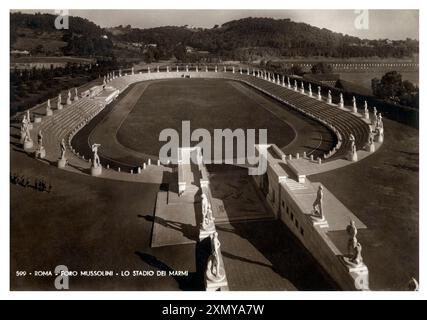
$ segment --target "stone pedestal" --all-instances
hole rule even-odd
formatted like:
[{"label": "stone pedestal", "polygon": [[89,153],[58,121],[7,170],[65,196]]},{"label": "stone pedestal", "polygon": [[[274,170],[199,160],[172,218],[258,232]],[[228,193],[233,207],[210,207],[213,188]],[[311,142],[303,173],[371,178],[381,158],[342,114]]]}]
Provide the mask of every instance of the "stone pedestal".
[{"label": "stone pedestal", "polygon": [[53,115],[53,111],[51,109],[47,109],[46,112],[46,116],[52,116]]},{"label": "stone pedestal", "polygon": [[348,158],[348,160],[353,162],[357,162],[358,160],[357,152],[352,152],[350,151],[347,158]]},{"label": "stone pedestal", "polygon": [[370,153],[375,152],[375,144],[373,143],[372,142],[369,146],[369,152],[372,152]]},{"label": "stone pedestal", "polygon": [[65,168],[65,167],[67,163],[67,159],[66,158],[62,158],[58,161],[57,166],[59,168]]},{"label": "stone pedestal", "polygon": [[93,176],[97,176],[101,175],[102,171],[102,166],[98,166],[96,167],[92,166],[91,169],[91,175]]},{"label": "stone pedestal", "polygon": [[44,159],[46,156],[46,151],[44,147],[40,147],[36,150],[35,154],[35,158],[40,159]]},{"label": "stone pedestal", "polygon": [[25,151],[26,149],[26,151],[31,149],[33,146],[33,141],[31,140],[24,140],[23,147]]},{"label": "stone pedestal", "polygon": [[339,106],[338,104],[339,108],[343,109],[344,107],[344,103],[343,102],[339,102]]},{"label": "stone pedestal", "polygon": [[310,217],[312,222],[313,226],[319,226],[321,228],[328,228],[329,226],[328,221],[324,218],[326,217],[321,218],[321,217],[313,213]]},{"label": "stone pedestal", "polygon": [[384,137],[385,136],[381,133],[379,133],[378,136],[377,140],[379,143],[383,143]]},{"label": "stone pedestal", "polygon": [[332,98],[330,97],[327,98],[327,103],[330,104],[332,104]]},{"label": "stone pedestal", "polygon": [[57,105],[57,110],[62,110],[63,108],[62,104],[61,103]]}]

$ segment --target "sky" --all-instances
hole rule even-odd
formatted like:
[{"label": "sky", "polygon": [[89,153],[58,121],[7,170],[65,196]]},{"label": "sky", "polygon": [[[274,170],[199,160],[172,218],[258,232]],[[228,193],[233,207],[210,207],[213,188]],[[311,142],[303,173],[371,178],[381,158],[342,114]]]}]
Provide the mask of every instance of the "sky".
[{"label": "sky", "polygon": [[[419,17],[418,10],[369,10],[361,16],[353,10],[106,10],[70,10],[70,14],[86,18],[103,27],[109,27],[129,24],[133,27],[148,28],[168,25],[181,26],[186,25],[210,28],[217,24],[220,25],[226,22],[247,17],[269,17],[279,19],[289,18],[294,21],[307,23],[311,25],[362,38],[373,39],[386,38],[394,40],[410,38],[419,40]],[[357,28],[355,22],[360,22]],[[47,9],[42,11],[49,12]]]}]

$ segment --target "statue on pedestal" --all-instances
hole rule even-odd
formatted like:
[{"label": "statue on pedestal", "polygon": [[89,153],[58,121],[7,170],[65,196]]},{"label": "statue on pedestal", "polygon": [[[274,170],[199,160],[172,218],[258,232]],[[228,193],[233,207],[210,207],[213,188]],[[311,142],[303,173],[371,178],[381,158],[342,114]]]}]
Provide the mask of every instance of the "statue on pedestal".
[{"label": "statue on pedestal", "polygon": [[323,209],[323,189],[322,185],[320,185],[317,192],[317,196],[314,202],[313,203],[313,210],[315,215],[321,219],[319,220],[324,220]]},{"label": "statue on pedestal", "polygon": [[47,100],[46,111],[46,116],[50,116],[54,113],[53,112],[51,108],[51,106],[50,99]]},{"label": "statue on pedestal", "polygon": [[76,87],[75,90],[74,101],[78,101],[79,99],[78,95],[78,91]]},{"label": "statue on pedestal", "polygon": [[298,89],[297,80],[294,80],[294,90],[297,91]]},{"label": "statue on pedestal", "polygon": [[309,92],[309,96],[312,97],[312,91],[311,84],[310,82],[308,86]]},{"label": "statue on pedestal", "polygon": [[304,94],[305,93],[304,84],[305,83],[301,82],[301,93]]},{"label": "statue on pedestal", "polygon": [[66,104],[69,105],[71,104],[71,93],[69,89],[67,96],[67,99]]},{"label": "statue on pedestal", "polygon": [[211,235],[211,254],[209,258],[206,272],[206,276],[207,280],[214,282],[218,282],[224,280],[225,276],[225,272],[224,268],[221,264],[220,255],[220,244],[217,232],[216,232]]},{"label": "statue on pedestal", "polygon": [[369,112],[367,102],[365,99],[364,108],[364,116],[366,120],[369,120]]},{"label": "statue on pedestal", "polygon": [[35,157],[38,158],[42,159],[45,158],[46,154],[45,147],[44,149],[43,142],[43,135],[41,130],[39,130],[37,137],[38,139],[37,144],[38,142],[38,147],[35,153]]},{"label": "statue on pedestal", "polygon": [[353,113],[357,113],[357,108],[356,99],[353,95],[352,101],[353,103]]},{"label": "statue on pedestal", "polygon": [[62,139],[60,144],[61,150],[61,159],[66,159],[65,156],[66,152],[66,148],[65,141],[66,140]]},{"label": "statue on pedestal", "polygon": [[66,148],[65,141],[63,138],[60,143],[61,153],[61,157],[58,162],[57,166],[59,167],[57,168],[64,168],[66,166],[67,162],[66,155],[65,157],[66,152]]},{"label": "statue on pedestal", "polygon": [[348,160],[355,162],[358,160],[357,152],[355,142],[355,138],[353,134],[350,134],[349,137],[350,144],[348,156]]},{"label": "statue on pedestal", "polygon": [[97,176],[101,174],[102,172],[102,167],[100,161],[100,159],[98,153],[98,148],[102,145],[94,143],[91,148],[93,153],[93,159],[91,169],[91,175],[93,176]]},{"label": "statue on pedestal", "polygon": [[344,102],[343,95],[341,92],[339,96],[340,96],[339,106],[340,108],[344,108]]},{"label": "statue on pedestal", "polygon": [[327,103],[331,104],[332,103],[332,99],[331,92],[329,89],[328,92]]},{"label": "statue on pedestal", "polygon": [[[57,104],[57,109],[60,110],[62,109],[62,101],[61,94],[58,95]],[[50,100],[49,103],[50,105]]]},{"label": "statue on pedestal", "polygon": [[94,153],[93,158],[93,167],[97,168],[98,167],[100,166],[100,160],[98,154],[98,149],[101,145],[96,143],[92,145],[92,152]]},{"label": "statue on pedestal", "polygon": [[357,267],[361,265],[363,263],[363,259],[361,254],[362,250],[362,245],[358,242],[357,237],[357,233],[358,231],[353,220],[351,220],[349,225],[347,226],[346,230],[349,236],[349,238],[347,246],[347,257],[344,257],[344,261],[348,264],[353,267]]},{"label": "statue on pedestal", "polygon": [[321,92],[321,88],[319,85],[318,87],[318,100],[322,100]]}]

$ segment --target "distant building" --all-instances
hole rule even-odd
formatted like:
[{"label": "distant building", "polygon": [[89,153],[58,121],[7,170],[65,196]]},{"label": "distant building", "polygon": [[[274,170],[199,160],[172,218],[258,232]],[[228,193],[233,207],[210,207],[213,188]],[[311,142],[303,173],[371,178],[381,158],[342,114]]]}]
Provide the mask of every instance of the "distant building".
[{"label": "distant building", "polygon": [[303,79],[310,81],[317,82],[323,85],[334,86],[335,86],[337,82],[340,78],[340,74],[324,73],[322,74],[304,74]]}]

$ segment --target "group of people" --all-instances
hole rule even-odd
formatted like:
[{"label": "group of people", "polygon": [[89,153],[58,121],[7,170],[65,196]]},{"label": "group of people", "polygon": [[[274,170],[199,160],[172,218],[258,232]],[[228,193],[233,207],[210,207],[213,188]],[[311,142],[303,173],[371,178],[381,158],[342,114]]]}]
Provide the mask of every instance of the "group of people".
[{"label": "group of people", "polygon": [[21,174],[11,172],[10,177],[10,182],[13,184],[21,186],[27,188],[32,188],[42,192],[46,192],[50,193],[52,190],[52,185],[43,178],[37,178],[39,177],[34,178],[34,183],[32,182],[32,178]]}]

